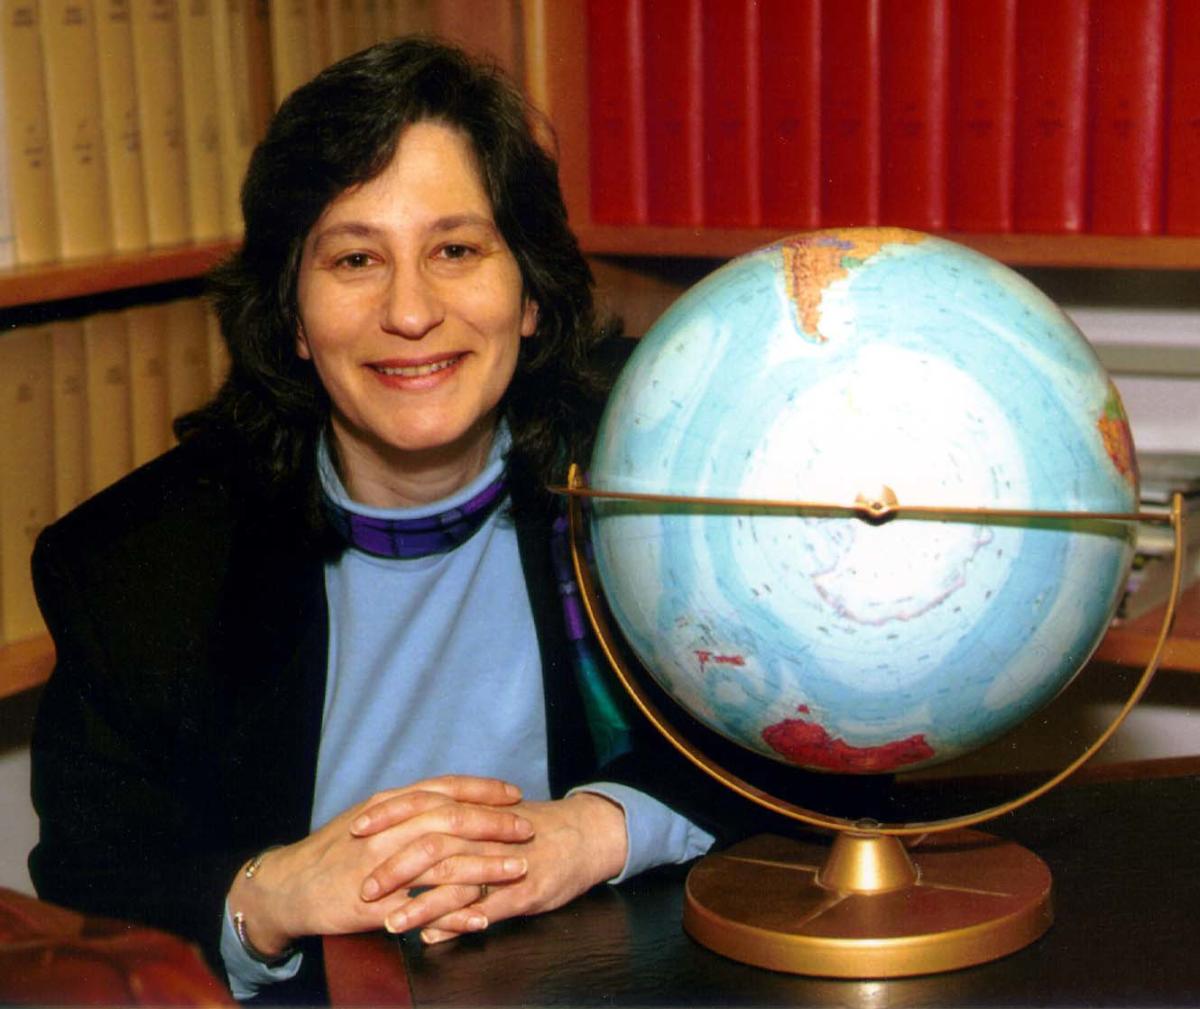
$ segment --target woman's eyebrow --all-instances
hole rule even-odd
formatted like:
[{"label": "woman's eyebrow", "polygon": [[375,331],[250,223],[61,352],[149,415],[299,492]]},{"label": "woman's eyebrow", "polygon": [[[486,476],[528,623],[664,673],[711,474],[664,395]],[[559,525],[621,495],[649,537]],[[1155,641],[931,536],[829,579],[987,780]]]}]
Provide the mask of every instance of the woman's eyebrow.
[{"label": "woman's eyebrow", "polygon": [[[375,238],[384,234],[387,229],[364,221],[355,221],[351,220],[335,223],[319,230],[314,235],[312,241],[313,249],[317,248],[326,240],[343,237],[360,238]],[[471,212],[446,215],[432,221],[428,228],[434,232],[449,232],[461,227],[482,227],[493,233],[498,233],[495,223],[489,216]]]}]

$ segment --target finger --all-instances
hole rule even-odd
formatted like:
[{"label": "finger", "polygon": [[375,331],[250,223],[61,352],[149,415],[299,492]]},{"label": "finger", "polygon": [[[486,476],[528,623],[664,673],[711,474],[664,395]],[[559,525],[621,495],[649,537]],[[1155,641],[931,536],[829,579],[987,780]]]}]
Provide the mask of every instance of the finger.
[{"label": "finger", "polygon": [[417,812],[447,801],[456,801],[488,806],[507,806],[520,801],[522,793],[518,787],[501,779],[462,775],[449,775],[423,780],[405,788],[377,793],[363,803],[360,811],[351,824],[351,833],[361,836],[374,833],[407,819]]},{"label": "finger", "polygon": [[420,937],[425,944],[434,944],[446,941],[468,932],[479,931],[479,917],[482,912],[489,925],[495,919],[483,912],[482,903],[488,899],[490,886],[482,886],[479,899],[476,903],[443,916],[431,922],[421,930]]},{"label": "finger", "polygon": [[[373,868],[363,880],[360,892],[363,900],[376,900],[400,888],[418,885],[438,885],[454,882],[490,882],[512,879],[528,870],[524,858],[499,846],[526,842],[532,834],[532,825],[521,817],[462,807],[463,816],[447,814],[446,819],[453,822],[453,833],[448,832],[447,823],[422,825],[435,827],[413,841],[402,846]],[[497,846],[500,850],[479,850],[466,842],[482,842]]]},{"label": "finger", "polygon": [[424,891],[386,916],[384,924],[388,932],[396,933],[423,927],[453,912],[466,910],[464,921],[468,931],[478,931],[487,927],[488,918],[479,908],[467,908],[479,896],[479,886],[474,884],[449,884]]},{"label": "finger", "polygon": [[362,899],[368,901],[377,900],[399,889],[420,886],[438,886],[453,883],[502,883],[522,878],[529,871],[526,858],[504,854],[451,853],[463,845],[462,839],[433,835],[414,845],[410,845],[378,867],[364,880],[361,890]]}]

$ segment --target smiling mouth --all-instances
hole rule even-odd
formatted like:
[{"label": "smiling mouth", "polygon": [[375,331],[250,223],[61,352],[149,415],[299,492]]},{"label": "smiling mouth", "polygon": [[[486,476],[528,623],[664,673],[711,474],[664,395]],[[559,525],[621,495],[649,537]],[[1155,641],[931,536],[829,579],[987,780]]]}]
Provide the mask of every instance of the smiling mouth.
[{"label": "smiling mouth", "polygon": [[459,362],[462,358],[457,356],[452,358],[430,363],[408,366],[394,366],[372,365],[373,369],[382,375],[398,377],[414,378],[427,376],[447,369]]}]

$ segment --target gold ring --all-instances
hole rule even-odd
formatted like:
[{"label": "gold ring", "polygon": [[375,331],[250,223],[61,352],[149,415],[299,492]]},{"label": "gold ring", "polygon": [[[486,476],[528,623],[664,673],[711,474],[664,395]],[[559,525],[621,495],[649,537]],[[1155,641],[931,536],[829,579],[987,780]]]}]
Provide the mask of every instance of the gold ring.
[{"label": "gold ring", "polygon": [[490,886],[486,883],[482,883],[480,886],[480,900],[486,899],[490,891]]}]

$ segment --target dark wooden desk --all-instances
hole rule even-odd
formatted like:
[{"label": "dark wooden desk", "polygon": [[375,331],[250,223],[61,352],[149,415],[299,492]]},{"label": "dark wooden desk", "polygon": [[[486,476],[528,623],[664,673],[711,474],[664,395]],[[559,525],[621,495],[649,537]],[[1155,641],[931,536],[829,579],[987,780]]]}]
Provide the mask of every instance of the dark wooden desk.
[{"label": "dark wooden desk", "polygon": [[[361,957],[357,977],[380,976],[380,985],[348,1001],[358,1004],[405,1004],[409,987],[415,1006],[835,1006],[858,1007],[995,1006],[1200,1006],[1200,776],[1069,785],[989,826],[996,833],[1028,845],[1045,859],[1054,874],[1056,922],[1042,939],[1003,960],[953,973],[889,981],[839,981],[778,974],[729,961],[695,944],[680,928],[683,870],[653,872],[622,887],[601,887],[560,911],[527,920],[498,923],[485,934],[426,949],[410,937],[363,936],[350,945],[350,955]],[[407,982],[384,976],[400,956],[407,966]]]}]

